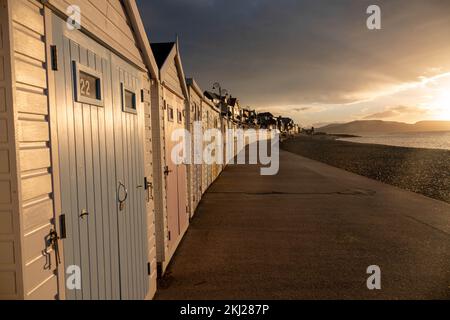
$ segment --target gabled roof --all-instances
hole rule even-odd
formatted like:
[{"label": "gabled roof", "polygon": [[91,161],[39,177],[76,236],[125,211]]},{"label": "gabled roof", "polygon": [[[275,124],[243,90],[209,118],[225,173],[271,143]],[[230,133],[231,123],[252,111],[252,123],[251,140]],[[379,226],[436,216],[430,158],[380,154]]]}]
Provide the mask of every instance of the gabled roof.
[{"label": "gabled roof", "polygon": [[194,78],[186,78],[186,84],[193,89],[202,100],[202,101],[206,103],[211,107],[213,108],[218,112],[217,108],[213,102],[214,101],[211,101],[209,97],[206,97],[204,93]]},{"label": "gabled roof", "polygon": [[178,38],[176,42],[152,43],[151,46],[159,71],[159,78],[162,82],[163,76],[161,75],[166,72],[169,65],[167,62],[171,60],[172,58],[175,59],[175,62],[181,86],[181,88],[186,99],[189,100],[189,94],[186,82],[186,80],[181,60],[179,48]]},{"label": "gabled roof", "polygon": [[215,100],[213,99],[221,100],[220,97],[220,96],[213,92],[207,91],[204,92],[205,97],[207,97],[208,99]]},{"label": "gabled roof", "polygon": [[159,75],[156,62],[151,48],[149,42],[148,36],[147,35],[137,6],[135,0],[123,0],[124,6],[128,14],[132,26],[135,31],[136,37],[138,44],[142,51],[144,61],[149,72],[153,78],[159,79]]},{"label": "gabled roof", "polygon": [[186,84],[190,87],[196,92],[199,97],[204,98],[204,95],[202,91],[197,83],[194,78],[186,78]]},{"label": "gabled roof", "polygon": [[152,43],[151,46],[152,51],[159,69],[161,69],[171,52],[176,43],[174,42],[166,42],[164,43]]},{"label": "gabled roof", "polygon": [[[158,79],[159,74],[156,62],[152,52],[146,32],[135,0],[123,0],[119,2],[123,5],[123,14],[125,14],[127,20],[127,24],[135,39],[137,47],[140,51],[139,58],[132,53],[127,51],[128,48],[117,46],[116,40],[108,37],[107,30],[100,28],[98,24],[93,22],[89,22],[82,23],[82,30],[86,31],[91,34],[89,35],[116,53],[122,58],[127,60],[136,66],[141,70],[149,73],[153,79]],[[67,17],[67,1],[54,0],[39,1],[62,17]],[[78,1],[79,5],[84,8],[91,6],[88,1]]]},{"label": "gabled roof", "polygon": [[236,98],[230,98],[228,102],[229,105],[233,107],[236,106],[237,102],[238,104],[238,99]]},{"label": "gabled roof", "polygon": [[263,113],[258,113],[257,117],[258,116],[259,117],[275,117],[269,112],[265,112]]}]

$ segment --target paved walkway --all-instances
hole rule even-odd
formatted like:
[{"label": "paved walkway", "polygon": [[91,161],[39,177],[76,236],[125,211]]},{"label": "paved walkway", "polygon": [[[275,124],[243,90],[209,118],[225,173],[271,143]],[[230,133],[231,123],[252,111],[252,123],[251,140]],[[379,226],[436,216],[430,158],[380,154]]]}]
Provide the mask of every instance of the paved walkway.
[{"label": "paved walkway", "polygon": [[[282,151],[280,172],[277,176],[264,177],[259,175],[259,168],[255,166],[229,166],[207,193],[202,202],[157,294],[157,299],[401,299],[405,298],[450,299],[450,205],[393,187],[286,152]],[[368,265],[378,265],[381,269],[381,291],[369,291],[366,286]]]}]

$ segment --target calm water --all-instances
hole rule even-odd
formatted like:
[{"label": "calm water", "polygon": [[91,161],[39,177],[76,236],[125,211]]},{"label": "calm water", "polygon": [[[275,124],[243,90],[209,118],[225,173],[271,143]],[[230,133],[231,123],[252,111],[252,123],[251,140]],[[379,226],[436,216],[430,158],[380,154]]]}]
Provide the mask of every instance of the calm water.
[{"label": "calm water", "polygon": [[362,137],[358,138],[344,138],[338,140],[360,143],[382,144],[386,145],[408,147],[437,149],[445,149],[450,150],[450,132],[422,132],[418,133],[375,134],[361,134]]}]

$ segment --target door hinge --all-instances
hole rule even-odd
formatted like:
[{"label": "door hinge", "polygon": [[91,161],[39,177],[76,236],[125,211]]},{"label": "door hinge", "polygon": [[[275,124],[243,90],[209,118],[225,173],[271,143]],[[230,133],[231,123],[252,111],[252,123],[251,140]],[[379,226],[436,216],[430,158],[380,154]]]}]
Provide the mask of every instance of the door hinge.
[{"label": "door hinge", "polygon": [[56,45],[52,45],[50,46],[51,54],[51,67],[53,71],[58,71],[58,58],[57,49]]},{"label": "door hinge", "polygon": [[147,269],[149,277],[151,274],[151,264],[149,261],[147,264]]},{"label": "door hinge", "polygon": [[60,222],[60,239],[66,239],[66,218],[65,214],[61,214],[59,218]]},{"label": "door hinge", "polygon": [[153,185],[146,176],[145,178],[144,176],[144,189],[147,190],[147,202],[154,199],[153,192]]}]

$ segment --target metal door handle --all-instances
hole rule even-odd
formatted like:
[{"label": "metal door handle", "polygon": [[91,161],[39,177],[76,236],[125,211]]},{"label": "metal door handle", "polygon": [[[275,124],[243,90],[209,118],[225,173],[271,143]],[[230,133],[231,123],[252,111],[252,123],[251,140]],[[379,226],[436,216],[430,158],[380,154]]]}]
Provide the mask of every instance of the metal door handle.
[{"label": "metal door handle", "polygon": [[[119,181],[118,194],[119,211],[123,211],[123,210],[125,206],[124,204],[127,199],[128,195],[128,191],[124,184],[123,183]],[[123,198],[119,198],[121,197],[121,188],[122,190],[123,188],[125,195]]]},{"label": "metal door handle", "polygon": [[[128,196],[128,191],[126,187],[123,183],[119,181],[118,195],[118,199],[119,203],[122,203],[126,201]],[[120,197],[120,193],[121,189],[123,189],[125,194],[125,195],[122,200]]]},{"label": "metal door handle", "polygon": [[45,248],[42,252],[42,253],[46,258],[46,264],[43,269],[50,270],[51,270],[52,265],[51,258],[51,254],[49,251],[50,247],[55,252],[55,256],[56,264],[57,265],[61,264],[61,260],[59,251],[59,247],[58,240],[60,239],[56,231],[52,229],[51,229],[49,234],[45,237]]},{"label": "metal door handle", "polygon": [[167,177],[172,171],[173,170],[169,170],[168,166],[165,166],[164,173]]},{"label": "metal door handle", "polygon": [[85,209],[84,208],[81,212],[80,216],[78,216],[82,219],[84,219],[84,217],[89,215],[89,212]]}]

